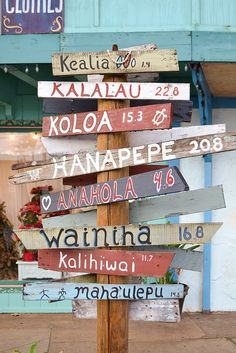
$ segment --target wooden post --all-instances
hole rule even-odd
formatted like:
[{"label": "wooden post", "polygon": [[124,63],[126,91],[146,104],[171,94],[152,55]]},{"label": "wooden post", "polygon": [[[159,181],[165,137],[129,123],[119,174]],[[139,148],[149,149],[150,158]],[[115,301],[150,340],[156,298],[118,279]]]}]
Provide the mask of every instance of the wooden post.
[{"label": "wooden post", "polygon": [[[128,301],[119,300],[115,301],[105,300],[101,301],[97,300],[97,353],[128,353]],[[129,212],[128,201],[113,204],[97,206],[97,225],[100,226],[105,225],[124,224],[124,225],[129,223]],[[98,134],[97,141],[98,150],[106,150],[116,148],[127,147],[128,145],[127,133],[124,132],[120,133]],[[124,168],[112,171],[98,173],[97,182],[102,182],[127,176],[129,172],[129,167]],[[98,110],[104,110],[128,107],[130,101],[98,100]],[[128,281],[128,277],[104,275],[97,275],[97,283],[125,283]],[[125,74],[121,76],[105,76],[103,81],[110,82],[122,82],[126,81]]]}]

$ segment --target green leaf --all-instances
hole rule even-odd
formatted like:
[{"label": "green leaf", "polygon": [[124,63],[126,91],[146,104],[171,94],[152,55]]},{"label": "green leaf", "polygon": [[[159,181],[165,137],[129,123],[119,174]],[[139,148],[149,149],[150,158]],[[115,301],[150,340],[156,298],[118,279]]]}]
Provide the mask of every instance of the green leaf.
[{"label": "green leaf", "polygon": [[192,245],[191,247],[187,248],[187,250],[191,250],[191,251],[196,249],[197,248],[201,246],[199,245]]},{"label": "green leaf", "polygon": [[36,353],[37,343],[33,343],[30,348],[29,353]]}]

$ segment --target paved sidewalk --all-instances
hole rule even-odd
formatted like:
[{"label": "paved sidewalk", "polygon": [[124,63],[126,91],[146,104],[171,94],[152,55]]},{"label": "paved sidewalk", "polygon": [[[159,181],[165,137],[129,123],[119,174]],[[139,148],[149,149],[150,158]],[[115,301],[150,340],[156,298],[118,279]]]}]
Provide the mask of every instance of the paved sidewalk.
[{"label": "paved sidewalk", "polygon": [[[236,353],[236,312],[234,313],[223,313],[203,314],[199,313],[189,314],[185,313],[180,323],[170,323],[138,322],[130,321],[129,328],[129,353],[221,353]],[[96,320],[81,320],[73,318],[72,314],[22,314],[18,316],[3,313],[0,317],[0,353],[11,353],[16,348],[23,353],[28,353],[31,342],[38,342],[38,346],[37,353],[42,353],[46,352],[53,353],[96,353]]]}]

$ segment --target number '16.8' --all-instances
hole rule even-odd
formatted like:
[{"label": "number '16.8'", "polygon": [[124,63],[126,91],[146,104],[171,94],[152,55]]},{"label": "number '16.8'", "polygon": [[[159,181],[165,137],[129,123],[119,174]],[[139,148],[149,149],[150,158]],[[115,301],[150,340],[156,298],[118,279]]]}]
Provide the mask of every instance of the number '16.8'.
[{"label": "number '16.8'", "polygon": [[198,239],[203,238],[204,234],[203,231],[203,227],[201,226],[197,226],[195,232],[195,234],[191,235],[193,234],[189,231],[188,230],[187,226],[183,227],[179,226],[179,241],[184,241],[182,240],[189,241],[193,240],[193,241]]}]

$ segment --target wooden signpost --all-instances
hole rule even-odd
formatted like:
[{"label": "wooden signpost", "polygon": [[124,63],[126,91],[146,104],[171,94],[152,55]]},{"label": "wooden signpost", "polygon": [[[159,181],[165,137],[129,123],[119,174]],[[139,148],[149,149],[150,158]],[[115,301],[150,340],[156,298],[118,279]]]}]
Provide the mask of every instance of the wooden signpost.
[{"label": "wooden signpost", "polygon": [[137,146],[129,148],[125,147],[117,149],[109,149],[105,151],[98,151],[94,153],[79,153],[69,157],[64,156],[61,160],[53,159],[54,163],[20,173],[9,178],[11,183],[18,184],[43,180],[61,178],[69,176],[85,174],[95,172],[106,171],[125,167],[133,165],[157,162],[197,156],[235,150],[236,148],[236,133],[231,133],[207,135],[199,137],[182,139],[180,140]]},{"label": "wooden signpost", "polygon": [[[65,225],[64,227],[39,229],[15,230],[14,231],[27,249],[89,249],[99,247],[120,247],[127,246],[138,247],[142,246],[150,251],[152,246],[163,244],[203,244],[208,242],[214,235],[222,225],[222,223],[185,223],[181,224],[162,224],[150,225],[146,224],[140,225],[125,225],[103,226],[99,227],[86,225],[78,227],[73,226],[69,227]],[[158,218],[158,215],[153,216]]]},{"label": "wooden signpost", "polygon": [[74,82],[38,81],[38,97],[45,98],[64,98],[68,99],[73,98],[78,98],[91,99],[89,98],[100,99],[118,100],[127,99],[152,99],[159,100],[157,99],[174,100],[190,100],[190,85],[181,83],[143,83],[111,82],[101,82],[97,83],[91,82]]},{"label": "wooden signpost", "polygon": [[60,76],[92,74],[99,72],[100,74],[123,73],[157,72],[168,71],[178,71],[179,69],[176,50],[171,50],[159,49],[157,50],[125,50],[115,51],[93,52],[63,53],[57,53],[52,55],[52,61],[53,75],[58,75]]},{"label": "wooden signpost", "polygon": [[190,189],[177,167],[172,168],[165,168],[119,179],[90,185],[50,194],[41,196],[40,200],[41,212],[46,213],[77,208],[123,201],[178,192]]},{"label": "wooden signpost", "polygon": [[[173,128],[169,130],[163,130],[144,132],[129,132],[128,137],[129,146],[131,147],[140,145],[151,144],[173,140],[177,140],[185,138],[195,137],[199,137],[205,135],[223,133],[226,131],[225,124],[219,124],[215,125],[195,126],[188,127],[178,128]],[[82,136],[55,137],[42,137],[41,140],[49,155],[55,156],[68,155],[76,154],[76,153],[84,151],[87,152],[96,150],[97,147],[96,142],[96,138],[92,135],[80,135]]]},{"label": "wooden signpost", "polygon": [[145,300],[154,299],[156,300],[165,298],[166,299],[182,298],[184,289],[182,284],[159,285],[119,284],[98,284],[52,283],[29,283],[24,285],[23,292],[23,296],[24,300],[42,300],[46,301],[51,300],[56,300],[60,301],[65,300],[74,300],[78,299],[97,300]]},{"label": "wooden signpost", "polygon": [[[112,351],[117,352],[128,352],[128,301],[111,301],[97,301],[97,308],[98,315],[97,324],[97,351],[100,353]],[[97,226],[103,226],[117,224],[129,224],[129,206],[127,201],[123,201],[118,203],[114,203],[107,205],[99,205],[97,208]],[[124,132],[110,134],[97,134],[97,146],[98,150],[118,148],[128,146],[127,135],[125,132]],[[115,171],[99,173],[97,177],[97,182],[105,182],[111,180],[128,176],[129,170],[128,168],[123,168]],[[111,110],[117,108],[124,108],[129,106],[129,101],[125,100],[121,101],[109,100],[98,100],[98,111]],[[102,284],[106,283],[115,284],[126,284],[130,282],[128,277],[99,274],[97,276],[97,282]],[[103,81],[112,81],[109,83],[118,83],[115,81],[126,81],[126,77],[105,76]],[[114,324],[118,329],[117,331],[112,328]]]},{"label": "wooden signpost", "polygon": [[103,133],[126,131],[128,131],[162,129],[169,129],[172,124],[172,106],[170,102],[166,104],[159,104],[140,107],[118,109],[109,111],[99,111],[74,114],[51,116],[43,118],[43,136],[58,136],[81,135]]},{"label": "wooden signpost", "polygon": [[[209,241],[222,224],[174,224],[150,225],[141,223],[178,214],[186,214],[226,207],[221,186],[191,191],[177,168],[171,167],[160,168],[141,174],[129,176],[129,168],[154,163],[227,151],[236,149],[236,133],[225,133],[225,126],[195,127],[159,131],[172,126],[172,106],[165,101],[179,102],[188,101],[190,96],[190,85],[178,83],[127,83],[125,75],[113,76],[104,76],[104,82],[38,82],[38,97],[53,98],[70,102],[74,99],[98,99],[98,112],[88,109],[81,111],[70,110],[68,114],[56,111],[56,116],[45,117],[43,127],[44,141],[52,155],[64,154],[60,160],[56,158],[36,166],[28,163],[15,166],[15,169],[31,167],[9,178],[12,183],[17,184],[92,174],[98,173],[96,183],[41,197],[41,209],[43,213],[79,208],[79,213],[43,220],[43,224],[50,229],[15,231],[28,249],[39,249],[39,267],[65,272],[97,272],[97,283],[38,283],[24,285],[23,296],[25,300],[36,300],[59,301],[67,299],[97,300],[97,341],[98,353],[128,353],[128,300],[162,300],[184,298],[184,285],[149,285],[129,283],[129,276],[163,276],[172,262],[175,252],[166,253],[153,247],[160,244],[185,244],[194,243],[203,244]],[[162,50],[119,51],[115,47],[113,52],[87,53],[59,53],[53,55],[53,73],[59,75],[100,74],[167,71],[179,69],[175,51]],[[153,100],[153,106],[128,107],[129,101]],[[189,103],[185,104],[185,117],[189,115]],[[174,113],[183,111],[174,102]],[[147,130],[157,131],[132,132],[128,135],[125,131]],[[84,208],[94,206],[92,212],[84,212]],[[81,136],[97,134],[97,142],[94,136]]]},{"label": "wooden signpost", "polygon": [[125,276],[149,276],[162,277],[167,272],[175,253],[145,251],[139,252],[119,250],[95,250],[59,249],[52,249],[48,250],[44,249],[45,250],[39,250],[38,255],[38,268],[49,269],[62,272],[83,272]]}]

